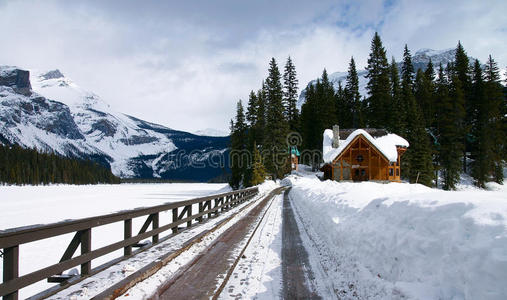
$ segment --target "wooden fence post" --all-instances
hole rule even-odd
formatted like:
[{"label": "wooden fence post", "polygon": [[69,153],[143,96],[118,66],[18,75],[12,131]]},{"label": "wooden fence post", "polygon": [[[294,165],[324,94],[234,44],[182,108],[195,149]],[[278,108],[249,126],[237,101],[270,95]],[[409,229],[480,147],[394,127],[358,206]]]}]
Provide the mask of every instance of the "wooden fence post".
[{"label": "wooden fence post", "polygon": [[[201,214],[204,210],[204,202],[199,202],[199,214]],[[197,219],[199,223],[202,223],[203,221],[203,217],[202,214],[199,218],[198,216],[198,219]]]},{"label": "wooden fence post", "polygon": [[[159,214],[158,212],[153,214],[152,223],[152,229],[158,229],[159,227]],[[158,243],[159,239],[159,234],[156,234],[152,236],[152,244]]]},{"label": "wooden fence post", "polygon": [[[91,251],[91,228],[87,228],[89,229],[82,230],[80,235],[81,245],[81,255],[85,254]],[[89,275],[91,271],[91,261],[89,261],[82,264],[81,265],[81,275]]]},{"label": "wooden fence post", "polygon": [[[191,217],[192,215],[192,204],[188,206],[187,211],[187,217]],[[190,221],[187,221],[187,227],[191,227],[192,225],[192,220],[188,220]]]},{"label": "wooden fence post", "polygon": [[[124,240],[125,240],[132,237],[132,219],[128,219],[124,220]],[[131,245],[124,247],[124,255],[127,256],[132,254],[132,245]]]},{"label": "wooden fence post", "polygon": [[[19,246],[16,246],[5,248],[3,252],[3,281],[4,283],[8,281],[19,277]],[[15,292],[8,294],[3,297],[4,300],[18,300],[18,291]]]},{"label": "wooden fence post", "polygon": [[[172,221],[173,223],[177,221],[178,219],[178,208],[174,208],[173,210],[172,208]],[[178,232],[178,226],[176,226],[172,228],[173,235],[174,234]]]},{"label": "wooden fence post", "polygon": [[[212,200],[208,200],[207,202],[206,200],[206,206],[209,211],[212,207]],[[208,218],[209,220],[212,216],[212,213],[210,213],[212,212],[208,213]]]}]

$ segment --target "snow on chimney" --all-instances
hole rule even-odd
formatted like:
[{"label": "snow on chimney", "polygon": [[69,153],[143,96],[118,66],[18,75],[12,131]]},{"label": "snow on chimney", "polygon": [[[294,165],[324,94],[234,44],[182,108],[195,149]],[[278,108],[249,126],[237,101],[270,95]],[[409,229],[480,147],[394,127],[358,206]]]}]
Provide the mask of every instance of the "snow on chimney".
[{"label": "snow on chimney", "polygon": [[339,146],[340,139],[339,132],[339,127],[338,125],[334,125],[333,128],[333,134],[332,147],[334,148],[338,148]]}]

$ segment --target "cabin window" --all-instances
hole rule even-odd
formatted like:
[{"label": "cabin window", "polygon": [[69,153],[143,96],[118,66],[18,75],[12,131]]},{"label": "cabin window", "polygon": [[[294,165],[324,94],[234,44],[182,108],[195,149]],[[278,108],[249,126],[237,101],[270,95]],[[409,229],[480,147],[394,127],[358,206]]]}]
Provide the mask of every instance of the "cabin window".
[{"label": "cabin window", "polygon": [[359,169],[356,169],[355,172],[355,176],[358,177],[359,175]]},{"label": "cabin window", "polygon": [[361,169],[361,176],[365,176],[366,175],[366,171],[363,169]]},{"label": "cabin window", "polygon": [[340,180],[340,168],[338,167],[334,167],[333,170],[333,180],[338,181]]},{"label": "cabin window", "polygon": [[358,155],[356,158],[356,159],[358,162],[362,162],[364,159],[362,155]]},{"label": "cabin window", "polygon": [[393,168],[389,168],[389,176],[394,176],[394,169]]},{"label": "cabin window", "polygon": [[398,169],[396,169],[396,176],[400,176],[400,170]]},{"label": "cabin window", "polygon": [[351,180],[351,175],[350,168],[344,168],[343,171],[343,180]]}]

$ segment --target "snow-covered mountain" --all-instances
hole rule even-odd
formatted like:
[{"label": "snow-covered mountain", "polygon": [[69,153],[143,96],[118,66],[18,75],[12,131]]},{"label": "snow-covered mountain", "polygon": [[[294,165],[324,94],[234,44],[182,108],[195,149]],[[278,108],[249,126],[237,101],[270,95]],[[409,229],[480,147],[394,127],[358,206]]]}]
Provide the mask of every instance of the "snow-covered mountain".
[{"label": "snow-covered mountain", "polygon": [[231,132],[227,132],[222,130],[211,128],[205,128],[207,129],[198,130],[194,132],[194,134],[202,136],[207,136],[222,137],[229,136]]},{"label": "snow-covered mountain", "polygon": [[46,72],[22,70],[16,67],[0,66],[0,143],[14,143],[27,147],[36,148],[47,151],[54,151],[63,155],[94,159],[110,166],[114,174],[123,177],[151,177],[201,181],[205,181],[220,175],[223,171],[219,168],[211,168],[207,159],[213,154],[224,154],[227,150],[228,138],[206,137],[175,130],[159,125],[151,123],[117,112],[97,95],[80,87],[58,70]]},{"label": "snow-covered mountain", "polygon": [[[440,63],[445,67],[448,63],[453,61],[455,56],[455,49],[453,48],[442,50],[434,50],[425,48],[417,51],[415,53],[412,57],[412,61],[415,70],[421,69],[425,70],[430,58],[431,59],[436,71]],[[347,72],[344,72],[336,72],[329,75],[329,79],[333,84],[336,91],[338,88],[339,82],[341,82],[344,88],[346,82]],[[366,86],[368,81],[366,77],[367,71],[365,70],[358,70],[359,84],[359,91],[362,96],[367,96]],[[298,108],[301,108],[306,99],[306,88],[301,91],[298,101]],[[307,86],[316,83],[317,79],[308,82]],[[401,62],[398,62],[398,67],[401,71]]]}]

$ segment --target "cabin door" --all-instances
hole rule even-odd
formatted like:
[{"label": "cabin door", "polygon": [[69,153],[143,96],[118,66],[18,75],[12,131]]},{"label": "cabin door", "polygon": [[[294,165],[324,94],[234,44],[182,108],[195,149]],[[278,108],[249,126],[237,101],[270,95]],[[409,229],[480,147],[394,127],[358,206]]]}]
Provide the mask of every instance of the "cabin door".
[{"label": "cabin door", "polygon": [[355,168],[353,172],[353,181],[365,181],[369,180],[368,172],[368,168],[366,167],[361,167],[359,168]]}]

